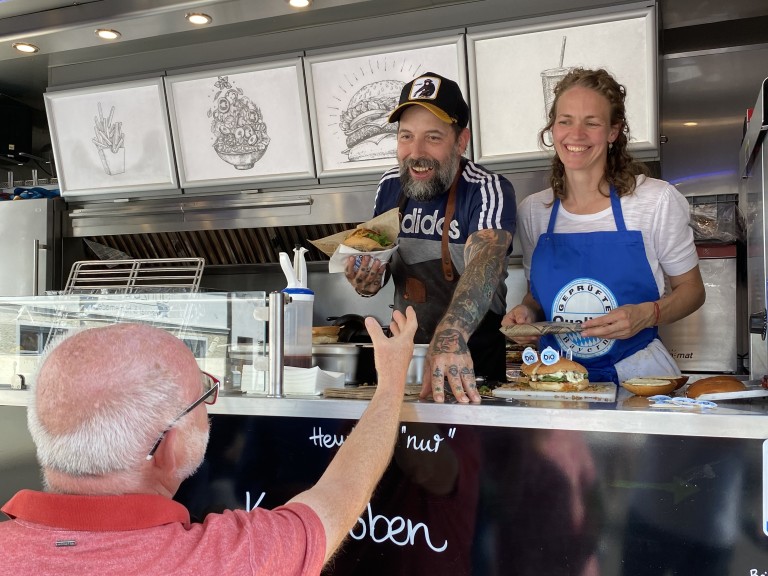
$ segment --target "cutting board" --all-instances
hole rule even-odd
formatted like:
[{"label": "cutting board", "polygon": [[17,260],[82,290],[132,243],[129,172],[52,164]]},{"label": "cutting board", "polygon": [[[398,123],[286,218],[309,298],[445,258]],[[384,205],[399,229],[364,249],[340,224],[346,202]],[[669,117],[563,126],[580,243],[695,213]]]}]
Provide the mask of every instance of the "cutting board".
[{"label": "cutting board", "polygon": [[570,392],[565,392],[545,391],[532,389],[526,384],[506,384],[493,390],[492,393],[494,397],[505,398],[536,400],[578,401],[583,402],[614,402],[616,398],[617,386],[610,382],[597,382],[591,383],[585,390]]}]

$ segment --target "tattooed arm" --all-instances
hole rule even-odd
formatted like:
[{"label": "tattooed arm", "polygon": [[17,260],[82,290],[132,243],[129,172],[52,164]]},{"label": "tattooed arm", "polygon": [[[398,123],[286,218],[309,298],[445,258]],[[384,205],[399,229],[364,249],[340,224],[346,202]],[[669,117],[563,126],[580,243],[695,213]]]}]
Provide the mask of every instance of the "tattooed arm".
[{"label": "tattooed arm", "polygon": [[425,398],[431,394],[436,402],[444,402],[444,382],[446,378],[457,401],[463,403],[481,401],[476,386],[473,363],[466,343],[489,309],[491,300],[504,272],[507,250],[512,240],[512,233],[498,229],[482,229],[470,235],[465,247],[465,269],[458,283],[451,302],[443,318],[437,326],[426,357],[423,386],[420,397]]}]

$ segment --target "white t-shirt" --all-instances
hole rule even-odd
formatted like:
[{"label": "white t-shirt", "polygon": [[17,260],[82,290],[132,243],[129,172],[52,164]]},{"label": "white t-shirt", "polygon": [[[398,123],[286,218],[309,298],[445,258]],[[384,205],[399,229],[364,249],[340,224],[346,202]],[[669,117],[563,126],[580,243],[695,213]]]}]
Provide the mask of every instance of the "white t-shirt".
[{"label": "white t-shirt", "polygon": [[[633,193],[620,199],[626,230],[639,230],[642,234],[646,255],[661,295],[665,293],[665,276],[676,276],[688,272],[699,263],[692,231],[689,225],[689,204],[674,186],[662,180],[638,176],[636,189]],[[518,237],[523,251],[523,262],[526,278],[530,281],[530,268],[532,255],[541,234],[546,233],[552,208],[553,192],[551,188],[524,198],[518,207],[517,220]],[[661,342],[657,338],[644,349],[618,362],[615,366],[620,381],[640,376],[679,374],[679,369]],[[596,214],[580,215],[568,213],[561,204],[555,224],[554,233],[573,233],[617,230],[611,206]]]},{"label": "white t-shirt", "polygon": [[[646,255],[661,295],[664,294],[664,275],[675,276],[688,272],[698,264],[698,257],[694,243],[693,232],[689,225],[689,203],[673,185],[661,180],[638,176],[636,190],[620,200],[627,230],[639,230],[642,234]],[[530,267],[532,255],[540,235],[547,231],[553,200],[553,192],[551,188],[525,198],[519,205],[517,216],[517,231],[523,254],[523,262],[526,278],[530,279]],[[611,206],[596,214],[580,215],[568,213],[561,205],[555,225],[554,233],[569,233],[605,231],[615,231],[616,227]]]}]

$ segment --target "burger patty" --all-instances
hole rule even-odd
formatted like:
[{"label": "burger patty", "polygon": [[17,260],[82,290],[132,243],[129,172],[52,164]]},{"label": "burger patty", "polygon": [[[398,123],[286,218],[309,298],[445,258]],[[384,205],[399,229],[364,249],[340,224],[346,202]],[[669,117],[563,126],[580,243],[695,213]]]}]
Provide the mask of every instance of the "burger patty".
[{"label": "burger patty", "polygon": [[356,130],[348,134],[346,140],[346,144],[348,148],[352,147],[367,139],[379,134],[397,134],[397,125],[393,123],[382,126],[374,124],[367,124]]}]

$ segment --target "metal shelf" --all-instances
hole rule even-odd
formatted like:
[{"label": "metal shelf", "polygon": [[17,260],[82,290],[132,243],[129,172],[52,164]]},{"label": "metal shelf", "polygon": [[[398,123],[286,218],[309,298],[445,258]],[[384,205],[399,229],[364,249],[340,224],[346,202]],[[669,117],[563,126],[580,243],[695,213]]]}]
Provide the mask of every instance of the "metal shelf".
[{"label": "metal shelf", "polygon": [[74,263],[71,270],[64,289],[64,294],[82,294],[103,293],[128,294],[150,292],[185,292],[194,293],[198,292],[205,261],[201,258],[175,258],[171,259],[147,259],[80,261]]}]

